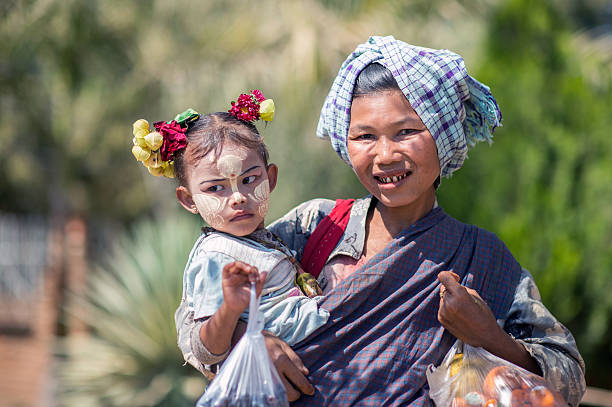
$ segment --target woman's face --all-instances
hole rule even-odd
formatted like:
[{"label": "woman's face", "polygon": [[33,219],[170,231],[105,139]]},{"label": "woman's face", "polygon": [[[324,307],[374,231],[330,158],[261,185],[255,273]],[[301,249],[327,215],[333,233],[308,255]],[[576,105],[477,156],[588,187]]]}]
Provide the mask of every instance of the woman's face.
[{"label": "woman's face", "polygon": [[349,156],[354,169],[360,181],[381,203],[390,208],[419,206],[435,200],[435,189],[433,185],[440,173],[439,161],[435,141],[417,114],[403,94],[398,89],[362,96],[353,100],[351,108],[351,117],[347,143]]}]

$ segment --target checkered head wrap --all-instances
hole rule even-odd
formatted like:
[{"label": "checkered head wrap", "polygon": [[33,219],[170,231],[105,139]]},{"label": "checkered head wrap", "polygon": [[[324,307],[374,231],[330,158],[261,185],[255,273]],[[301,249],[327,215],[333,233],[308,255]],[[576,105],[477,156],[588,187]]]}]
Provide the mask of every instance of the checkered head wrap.
[{"label": "checkered head wrap", "polygon": [[414,46],[398,40],[391,36],[384,37],[373,36],[365,43],[358,46],[342,65],[322,108],[317,130],[317,136],[330,139],[335,150],[344,161],[351,165],[347,148],[347,140],[353,91],[357,78],[363,69],[371,63],[381,64],[391,72],[399,87],[434,138],[437,148],[442,176],[450,177],[453,172],[461,167],[467,155],[468,148],[480,141],[492,142],[493,133],[496,127],[501,125],[501,112],[489,88],[468,75],[462,57],[448,50],[437,50]]}]

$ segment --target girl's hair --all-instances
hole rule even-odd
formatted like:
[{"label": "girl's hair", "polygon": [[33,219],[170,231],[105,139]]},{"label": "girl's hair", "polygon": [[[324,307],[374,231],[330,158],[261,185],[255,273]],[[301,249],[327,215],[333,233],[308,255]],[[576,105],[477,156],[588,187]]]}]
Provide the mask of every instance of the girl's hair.
[{"label": "girl's hair", "polygon": [[392,90],[400,90],[398,85],[391,72],[387,68],[380,64],[376,63],[371,63],[362,70],[358,76],[354,86],[353,97],[354,98],[380,92]]},{"label": "girl's hair", "polygon": [[202,116],[190,126],[186,133],[187,145],[183,150],[177,152],[174,158],[174,167],[176,176],[181,186],[187,186],[186,171],[188,166],[194,164],[211,152],[217,155],[226,141],[257,151],[267,168],[269,154],[265,145],[255,126],[251,123],[240,120],[226,112],[217,112]]}]

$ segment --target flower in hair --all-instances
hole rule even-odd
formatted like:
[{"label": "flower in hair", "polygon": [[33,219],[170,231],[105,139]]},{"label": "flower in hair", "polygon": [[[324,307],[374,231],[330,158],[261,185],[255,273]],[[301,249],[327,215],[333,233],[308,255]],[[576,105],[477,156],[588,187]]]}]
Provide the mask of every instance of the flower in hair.
[{"label": "flower in hair", "polygon": [[228,112],[240,120],[247,122],[252,122],[261,119],[265,121],[272,121],[274,116],[275,107],[272,99],[265,99],[261,91],[256,89],[251,91],[250,94],[241,94],[236,102],[231,101],[231,107]]},{"label": "flower in hair", "polygon": [[156,176],[164,176],[170,178],[174,178],[174,157],[177,152],[185,148],[187,144],[186,133],[190,125],[198,119],[200,115],[194,109],[189,109],[184,112],[176,116],[175,119],[167,122],[162,121],[154,123],[154,132],[149,127],[149,123],[142,118],[133,123],[133,143],[132,152],[135,158],[142,163],[148,169],[150,173]]},{"label": "flower in hair", "polygon": [[168,161],[172,160],[174,153],[186,147],[187,143],[186,134],[186,128],[182,128],[175,120],[168,122],[159,121],[154,124],[155,129],[160,133],[163,134],[163,142],[160,147],[161,159],[163,161]]}]

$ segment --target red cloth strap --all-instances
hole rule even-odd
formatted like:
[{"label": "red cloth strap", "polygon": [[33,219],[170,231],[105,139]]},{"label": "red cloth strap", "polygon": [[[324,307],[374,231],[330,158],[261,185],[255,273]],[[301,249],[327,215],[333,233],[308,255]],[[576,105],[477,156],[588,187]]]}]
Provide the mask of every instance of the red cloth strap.
[{"label": "red cloth strap", "polygon": [[312,233],[306,244],[304,249],[301,263],[304,270],[317,278],[331,253],[336,246],[343,234],[350,218],[350,214],[354,199],[342,200],[338,198],[332,211],[320,222]]}]

